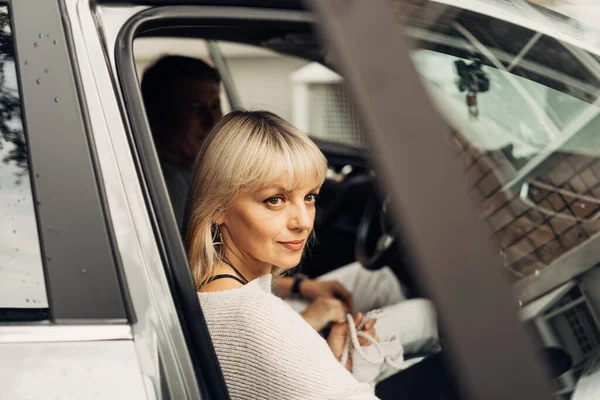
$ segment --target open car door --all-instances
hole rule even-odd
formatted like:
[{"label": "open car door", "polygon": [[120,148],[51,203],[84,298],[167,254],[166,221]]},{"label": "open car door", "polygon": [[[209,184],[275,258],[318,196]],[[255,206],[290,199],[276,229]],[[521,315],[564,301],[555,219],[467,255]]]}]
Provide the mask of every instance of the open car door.
[{"label": "open car door", "polygon": [[[391,196],[392,205],[417,274],[423,281],[436,304],[451,345],[450,350],[459,373],[461,384],[472,399],[535,399],[550,398],[550,391],[544,382],[542,369],[534,357],[533,349],[524,329],[518,322],[514,298],[502,276],[502,265],[487,238],[489,234],[479,221],[465,180],[461,175],[457,159],[443,134],[446,128],[433,108],[409,57],[409,46],[391,15],[389,5],[382,1],[314,1],[310,2],[317,12],[324,37],[329,41],[337,62],[348,82],[366,127],[378,175]],[[413,0],[395,2],[409,7]]]}]

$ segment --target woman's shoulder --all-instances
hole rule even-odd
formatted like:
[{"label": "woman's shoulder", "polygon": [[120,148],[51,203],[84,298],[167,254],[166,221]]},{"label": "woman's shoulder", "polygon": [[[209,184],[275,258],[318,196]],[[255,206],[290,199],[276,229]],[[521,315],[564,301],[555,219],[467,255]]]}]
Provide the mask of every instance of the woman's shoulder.
[{"label": "woman's shoulder", "polygon": [[270,289],[271,281],[270,276],[258,278],[244,285],[232,279],[220,279],[212,282],[205,288],[209,290],[202,290],[197,293],[203,310],[208,311],[225,312],[234,311],[238,313],[251,312],[258,306],[262,304],[269,305],[280,300],[272,294]]},{"label": "woman's shoulder", "polygon": [[293,327],[297,329],[299,325],[308,325],[304,323],[300,316],[279,298],[271,293],[270,286],[271,282],[269,278],[260,278],[244,285],[221,291],[205,292],[199,292],[198,295],[203,313],[210,329],[221,327],[235,328],[243,330],[254,329],[258,326],[278,327],[278,331],[286,327]]}]

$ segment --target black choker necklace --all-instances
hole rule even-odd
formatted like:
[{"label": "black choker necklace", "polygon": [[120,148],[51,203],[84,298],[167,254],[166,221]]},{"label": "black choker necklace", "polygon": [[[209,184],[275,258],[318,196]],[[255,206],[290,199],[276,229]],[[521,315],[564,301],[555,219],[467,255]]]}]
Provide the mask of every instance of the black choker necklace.
[{"label": "black choker necklace", "polygon": [[238,269],[233,266],[226,258],[223,258],[222,261],[229,266],[243,279],[246,284],[249,282],[248,279],[245,278]]}]

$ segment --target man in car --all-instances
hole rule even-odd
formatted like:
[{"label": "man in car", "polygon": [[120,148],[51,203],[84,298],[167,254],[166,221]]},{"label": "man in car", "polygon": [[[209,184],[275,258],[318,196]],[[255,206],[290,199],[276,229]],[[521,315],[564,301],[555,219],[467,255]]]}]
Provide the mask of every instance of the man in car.
[{"label": "man in car", "polygon": [[182,226],[189,189],[191,185],[191,169],[196,156],[205,137],[222,115],[220,93],[220,75],[216,69],[199,59],[180,56],[165,56],[159,60],[144,73],[141,87],[147,115],[150,124],[161,166],[178,226]]}]

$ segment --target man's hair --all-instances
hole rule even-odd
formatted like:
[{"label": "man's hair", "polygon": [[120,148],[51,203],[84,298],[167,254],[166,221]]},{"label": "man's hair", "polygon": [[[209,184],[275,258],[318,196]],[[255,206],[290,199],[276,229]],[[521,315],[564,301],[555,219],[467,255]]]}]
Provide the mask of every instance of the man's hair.
[{"label": "man's hair", "polygon": [[[200,80],[209,80],[217,83],[221,83],[221,77],[218,71],[200,59],[182,56],[164,56],[146,70],[143,76],[141,86],[142,95],[149,121],[152,127],[157,122],[166,117],[169,112],[169,107],[173,93],[174,82],[182,78],[194,78]],[[153,129],[153,136],[156,138],[160,133]]]}]

